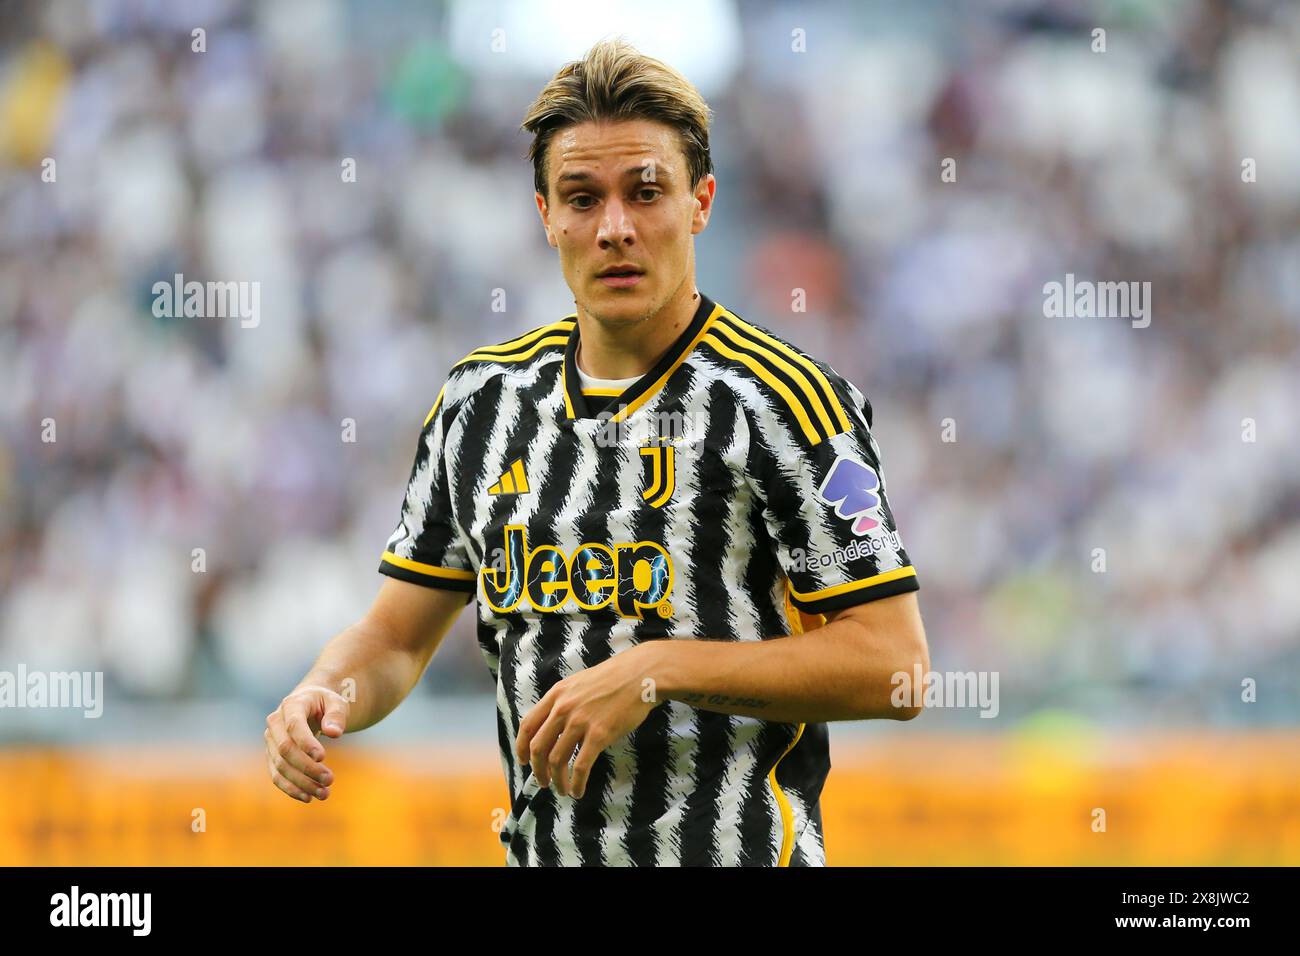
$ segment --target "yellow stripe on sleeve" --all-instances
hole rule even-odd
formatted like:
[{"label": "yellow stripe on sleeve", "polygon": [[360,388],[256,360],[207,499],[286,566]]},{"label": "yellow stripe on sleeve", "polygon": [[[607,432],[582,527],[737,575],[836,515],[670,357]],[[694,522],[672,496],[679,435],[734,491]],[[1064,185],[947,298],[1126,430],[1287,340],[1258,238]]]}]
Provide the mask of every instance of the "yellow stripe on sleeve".
[{"label": "yellow stripe on sleeve", "polygon": [[384,551],[382,560],[397,567],[421,573],[426,575],[450,580],[471,581],[475,580],[475,574],[471,571],[458,569],[444,568],[415,561],[411,559],[401,557],[390,551]]},{"label": "yellow stripe on sleeve", "polygon": [[808,399],[810,407],[814,410],[825,431],[825,437],[830,437],[842,430],[836,428],[829,415],[823,402],[813,386],[802,372],[771,350],[742,336],[728,325],[725,320],[718,321],[717,330],[726,334],[737,347],[767,358],[793,380]]},{"label": "yellow stripe on sleeve", "polygon": [[814,592],[803,593],[790,589],[793,596],[803,602],[810,603],[858,590],[916,575],[916,571],[913,566],[909,565],[878,574],[869,578],[834,586]]},{"label": "yellow stripe on sleeve", "polygon": [[822,437],[813,424],[802,404],[784,383],[775,377],[771,372],[749,353],[743,353],[732,349],[718,338],[710,334],[705,337],[704,342],[726,357],[742,362],[783,397],[794,413],[810,444],[817,445],[822,441]]},{"label": "yellow stripe on sleeve", "polygon": [[775,350],[785,353],[791,360],[804,367],[815,380],[824,388],[840,426],[840,431],[850,431],[850,424],[836,393],[827,378],[814,363],[789,346],[773,338],[733,313],[727,312],[726,317],[750,335],[767,344]]}]

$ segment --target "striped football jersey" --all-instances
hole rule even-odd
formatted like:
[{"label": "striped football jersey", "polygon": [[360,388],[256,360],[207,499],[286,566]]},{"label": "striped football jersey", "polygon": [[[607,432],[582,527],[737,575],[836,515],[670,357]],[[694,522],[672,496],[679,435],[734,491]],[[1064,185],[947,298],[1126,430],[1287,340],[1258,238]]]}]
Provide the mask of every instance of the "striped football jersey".
[{"label": "striped football jersey", "polygon": [[471,353],[453,366],[422,428],[398,527],[388,541],[379,570],[398,579],[476,596],[480,648],[496,687],[498,740],[511,803],[500,835],[509,865],[826,865],[819,798],[830,764],[826,724],[779,722],[720,713],[670,699],[656,706],[640,726],[598,756],[580,800],[541,787],[513,755],[519,722],[555,682],[642,642],[660,639],[754,641],[799,634],[822,623],[827,612],[917,589],[917,579],[894,525],[867,399],[855,386],[784,339],[702,296],[690,324],[654,367],[620,394],[583,394],[575,362],[579,333],[576,315]]}]

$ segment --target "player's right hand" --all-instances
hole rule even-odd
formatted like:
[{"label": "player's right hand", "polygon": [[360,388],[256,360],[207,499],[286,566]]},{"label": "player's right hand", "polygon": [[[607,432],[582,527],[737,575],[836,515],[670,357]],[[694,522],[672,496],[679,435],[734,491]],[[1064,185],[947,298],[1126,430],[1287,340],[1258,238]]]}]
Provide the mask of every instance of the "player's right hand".
[{"label": "player's right hand", "polygon": [[267,717],[265,735],[268,757],[268,765],[273,783],[286,794],[305,803],[310,803],[313,796],[322,800],[327,799],[334,774],[321,762],[326,754],[316,735],[322,733],[335,737],[341,736],[347,724],[349,705],[345,698],[330,689],[318,686],[298,687],[283,699],[279,707]]}]

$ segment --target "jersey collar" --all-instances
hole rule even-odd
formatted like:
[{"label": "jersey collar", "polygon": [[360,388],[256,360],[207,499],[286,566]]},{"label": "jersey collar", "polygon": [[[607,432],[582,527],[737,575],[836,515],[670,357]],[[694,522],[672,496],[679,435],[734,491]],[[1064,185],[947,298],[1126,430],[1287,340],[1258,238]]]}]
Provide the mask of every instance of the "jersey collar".
[{"label": "jersey collar", "polygon": [[[614,411],[609,420],[616,422],[624,420],[651,399],[664,385],[704,335],[715,318],[724,310],[707,296],[700,292],[700,300],[692,320],[654,367],[616,397],[609,399],[608,408]],[[582,393],[576,362],[580,326],[576,321],[569,334],[564,356],[562,373],[565,402],[565,415],[567,419],[595,418],[588,400]]]}]

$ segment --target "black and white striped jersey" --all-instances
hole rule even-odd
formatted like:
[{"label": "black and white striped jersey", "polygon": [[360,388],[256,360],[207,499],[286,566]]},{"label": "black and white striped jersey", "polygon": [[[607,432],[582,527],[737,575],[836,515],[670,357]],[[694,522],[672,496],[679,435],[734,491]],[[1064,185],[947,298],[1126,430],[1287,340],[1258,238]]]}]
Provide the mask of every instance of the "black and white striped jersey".
[{"label": "black and white striped jersey", "polygon": [[423,426],[398,527],[387,543],[379,571],[403,580],[476,595],[480,648],[496,685],[500,754],[512,802],[501,835],[509,865],[825,865],[819,796],[830,767],[827,727],[723,714],[670,700],[654,708],[641,726],[599,755],[582,799],[556,795],[513,758],[518,723],[556,681],[644,641],[655,639],[753,641],[801,633],[824,622],[823,613],[916,589],[917,579],[892,520],[868,400],[830,367],[703,296],[690,324],[655,367],[618,395],[582,393],[575,362],[579,331],[576,315],[473,352],[454,365]]}]

